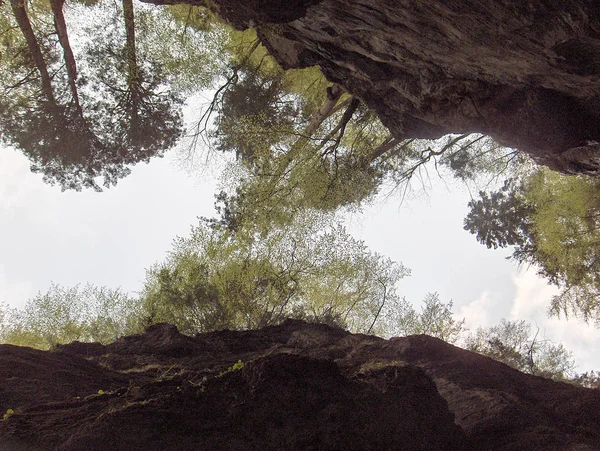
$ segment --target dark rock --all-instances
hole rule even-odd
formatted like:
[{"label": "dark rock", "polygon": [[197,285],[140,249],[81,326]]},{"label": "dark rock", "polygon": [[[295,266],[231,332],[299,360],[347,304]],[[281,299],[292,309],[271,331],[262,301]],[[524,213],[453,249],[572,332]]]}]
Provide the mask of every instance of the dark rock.
[{"label": "dark rock", "polygon": [[463,350],[426,335],[387,340],[320,325],[289,320],[280,325],[249,331],[220,331],[191,337],[183,336],[173,326],[161,325],[106,346],[77,343],[60,347],[57,352],[46,352],[0,344],[0,410],[14,409],[15,413],[0,423],[0,449],[60,449],[64,450],[253,449],[449,449],[597,449],[600,445],[600,392],[527,375],[486,357]]},{"label": "dark rock", "polygon": [[[475,1],[457,0],[399,1],[379,0],[298,0],[287,2],[276,0],[213,0],[215,11],[238,28],[257,27],[261,40],[285,69],[318,65],[330,80],[342,85],[372,108],[397,138],[436,138],[448,133],[480,132],[494,137],[502,144],[527,152],[537,161],[563,172],[600,176],[600,150],[597,144],[585,145],[580,143],[600,141],[600,3],[596,0],[483,0]],[[188,4],[200,3],[196,0],[182,0]],[[168,0],[146,0],[160,4]]]}]

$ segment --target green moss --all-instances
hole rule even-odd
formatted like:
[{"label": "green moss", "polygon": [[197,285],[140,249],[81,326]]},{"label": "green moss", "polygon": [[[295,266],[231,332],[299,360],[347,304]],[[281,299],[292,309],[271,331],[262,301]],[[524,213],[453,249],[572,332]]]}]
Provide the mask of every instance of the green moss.
[{"label": "green moss", "polygon": [[237,371],[241,370],[244,366],[244,363],[240,360],[238,360],[235,364],[228,368],[227,370],[220,373],[219,376],[220,377],[231,372]]}]

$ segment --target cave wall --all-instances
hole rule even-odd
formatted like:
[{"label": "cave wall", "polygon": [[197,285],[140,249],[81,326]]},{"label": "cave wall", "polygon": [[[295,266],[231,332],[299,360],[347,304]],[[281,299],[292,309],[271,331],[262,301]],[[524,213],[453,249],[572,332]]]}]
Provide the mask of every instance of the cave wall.
[{"label": "cave wall", "polygon": [[274,0],[214,0],[213,6],[219,15],[238,28],[256,27],[263,42],[285,69],[319,65],[329,79],[342,85],[372,108],[395,136],[403,138],[436,138],[448,133],[479,132],[493,136],[502,144],[527,152],[537,161],[561,172],[600,175],[600,28],[600,2],[593,0],[321,0],[290,1]]},{"label": "cave wall", "polygon": [[597,450],[600,443],[600,390],[583,388],[522,373],[502,363],[424,335],[385,339],[317,324],[288,319],[280,325],[245,331],[216,331],[191,337],[180,334],[175,326],[164,324],[153,325],[142,334],[123,337],[108,345],[75,342],[49,351],[0,344],[0,414],[13,410],[4,421],[0,415],[0,450],[52,450],[75,451],[102,450],[321,450],[492,450]]}]

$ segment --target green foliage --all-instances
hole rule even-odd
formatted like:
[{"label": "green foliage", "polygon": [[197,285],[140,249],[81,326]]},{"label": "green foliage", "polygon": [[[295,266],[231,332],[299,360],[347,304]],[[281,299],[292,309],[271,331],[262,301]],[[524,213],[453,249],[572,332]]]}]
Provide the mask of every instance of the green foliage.
[{"label": "green foliage", "polygon": [[316,213],[305,213],[292,225],[271,228],[263,234],[247,230],[233,234],[220,228],[208,226],[204,221],[193,228],[190,238],[180,238],[175,241],[173,251],[165,263],[156,266],[149,271],[142,295],[148,323],[167,321],[174,324],[185,333],[196,333],[223,328],[238,329],[254,328],[277,323],[288,317],[292,317],[343,324],[353,330],[366,330],[378,314],[384,291],[389,299],[396,296],[394,287],[397,281],[409,273],[406,268],[368,250],[363,243],[352,238],[332,216]]},{"label": "green foliage", "polygon": [[241,370],[244,366],[244,364],[241,360],[237,360],[239,361],[237,362],[231,366],[226,370],[220,373],[219,376],[220,377],[224,375],[232,372]]},{"label": "green foliage", "polygon": [[5,323],[0,335],[2,342],[41,349],[49,349],[56,345],[76,341],[94,341],[107,344],[124,335],[139,332],[136,328],[136,302],[118,289],[115,290],[90,286],[65,288],[53,284],[45,294],[41,293],[27,302],[23,310],[5,310]]},{"label": "green foliage", "polygon": [[561,294],[553,298],[550,311],[554,315],[571,314],[600,325],[600,204],[600,181],[584,176],[565,176],[542,168],[518,182],[508,181],[500,191],[490,194],[480,192],[480,200],[470,202],[471,211],[465,220],[465,229],[477,235],[477,239],[489,247],[499,247],[516,246],[512,257],[520,263],[534,264],[538,267],[539,273],[561,288]]},{"label": "green foliage", "polygon": [[465,331],[464,325],[465,320],[456,320],[452,313],[452,301],[445,303],[440,300],[438,293],[428,293],[425,297],[420,312],[416,311],[412,305],[403,298],[388,304],[383,315],[385,319],[382,332],[386,335],[403,336],[423,334],[439,338],[449,343],[456,343]]},{"label": "green foliage", "polygon": [[202,90],[211,88],[224,69],[223,65],[227,58],[225,46],[228,38],[229,30],[217,21],[212,13],[206,8],[183,5],[175,5],[158,8],[139,4],[138,12],[136,16],[136,30],[138,37],[138,50],[143,59],[155,62],[173,90],[182,95],[192,95]]},{"label": "green foliage", "polygon": [[564,313],[566,317],[570,314],[581,317],[587,321],[591,320],[600,326],[600,181],[582,176],[562,176],[547,170],[538,172],[532,179],[527,195],[530,203],[536,206],[533,218],[535,226],[536,248],[536,263],[541,266],[543,275],[562,288],[562,292],[552,300],[551,313],[558,315]]},{"label": "green foliage", "polygon": [[[130,166],[162,154],[177,143],[182,133],[181,94],[210,87],[221,71],[223,32],[220,25],[201,31],[193,27],[182,30],[169,9],[148,8],[140,5],[133,24],[118,4],[103,1],[82,5],[70,5],[77,15],[85,17],[93,16],[95,20],[67,21],[70,36],[76,41],[94,43],[86,46],[76,43],[74,50],[77,65],[61,53],[64,41],[57,42],[53,13],[44,2],[30,1],[25,3],[25,14],[17,26],[8,2],[2,3],[1,39],[0,85],[4,93],[0,100],[0,113],[3,143],[19,148],[32,161],[32,171],[43,173],[45,182],[58,184],[64,189],[100,188],[97,178],[102,176],[104,186],[109,187],[130,173]],[[22,27],[21,23],[30,23],[32,32]],[[39,57],[34,57],[36,45],[40,50]]]},{"label": "green foliage", "polygon": [[535,229],[536,249],[539,255],[538,259],[551,280],[562,280],[567,286],[580,285],[596,285],[600,288],[600,222],[600,184],[598,180],[582,176],[565,176],[546,170],[540,170],[531,178],[527,192],[527,201],[535,207],[532,216]]},{"label": "green foliage", "polygon": [[591,371],[576,375],[571,381],[586,388],[596,389],[600,389],[600,371]]},{"label": "green foliage", "polygon": [[541,340],[537,338],[538,333],[532,334],[531,325],[523,321],[509,321],[502,319],[499,325],[488,328],[478,328],[476,332],[466,337],[465,342],[465,348],[471,351],[486,355],[521,371],[531,374],[558,380],[565,380],[574,377],[573,369],[575,366],[572,353],[564,348],[562,344],[555,345],[548,340]]},{"label": "green foliage", "polygon": [[13,409],[7,409],[7,410],[3,415],[3,420],[7,420],[10,417],[15,413]]},{"label": "green foliage", "polygon": [[[223,44],[229,58],[228,65],[233,68],[239,67],[256,74],[261,78],[281,78],[281,85],[288,94],[297,97],[303,104],[302,113],[312,116],[321,105],[326,101],[327,87],[331,85],[316,66],[300,69],[283,70],[270,54],[264,46],[260,45],[256,30],[250,29],[240,31],[229,28],[225,30],[227,37]],[[265,26],[263,32],[267,31]]]},{"label": "green foliage", "polygon": [[476,235],[478,241],[490,248],[513,246],[526,247],[532,233],[532,221],[530,217],[533,212],[533,208],[526,200],[522,192],[524,188],[514,179],[507,179],[500,190],[490,193],[479,191],[480,199],[470,201],[468,205],[470,210],[464,222],[464,229]]},{"label": "green foliage", "polygon": [[10,309],[8,305],[4,302],[0,302],[0,338],[4,336],[5,333],[6,323],[8,321],[10,313]]},{"label": "green foliage", "polygon": [[244,367],[244,363],[240,360],[238,360],[235,364],[230,367],[231,372],[232,371],[236,371],[241,369]]},{"label": "green foliage", "polygon": [[234,151],[238,157],[251,165],[259,156],[269,151],[268,143],[279,142],[286,136],[294,132],[293,124],[298,112],[294,105],[293,97],[288,98],[282,93],[283,79],[283,74],[279,73],[265,77],[253,70],[243,71],[241,67],[234,72],[231,88],[224,92],[219,116],[216,121],[216,130],[213,135],[216,139],[216,148],[221,151]]}]

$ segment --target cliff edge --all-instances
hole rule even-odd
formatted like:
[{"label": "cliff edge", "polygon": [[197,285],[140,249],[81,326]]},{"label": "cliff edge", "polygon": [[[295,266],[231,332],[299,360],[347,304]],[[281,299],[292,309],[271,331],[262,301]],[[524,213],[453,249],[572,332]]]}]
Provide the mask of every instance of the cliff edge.
[{"label": "cliff edge", "polygon": [[[256,28],[263,43],[285,69],[318,65],[329,80],[340,84],[367,104],[397,138],[436,138],[449,133],[479,132],[493,137],[501,143],[528,153],[538,162],[565,173],[600,176],[600,2],[593,0],[431,0],[423,1],[401,0],[248,0],[216,0],[209,2],[216,13],[237,28]],[[176,3],[204,5],[202,0],[178,0]],[[156,4],[174,4],[173,0],[144,0]]]},{"label": "cliff edge", "polygon": [[0,344],[0,412],[6,412],[5,419],[0,421],[0,450],[209,449],[318,449],[371,450],[392,449],[438,450],[597,449],[600,445],[600,392],[524,374],[491,359],[461,349],[425,335],[385,340],[372,336],[353,334],[323,325],[288,320],[281,325],[250,331],[221,331],[190,337],[181,335],[174,326],[163,324],[151,327],[144,334],[126,337],[106,346],[95,343],[73,343],[49,352]]}]

